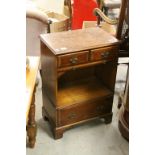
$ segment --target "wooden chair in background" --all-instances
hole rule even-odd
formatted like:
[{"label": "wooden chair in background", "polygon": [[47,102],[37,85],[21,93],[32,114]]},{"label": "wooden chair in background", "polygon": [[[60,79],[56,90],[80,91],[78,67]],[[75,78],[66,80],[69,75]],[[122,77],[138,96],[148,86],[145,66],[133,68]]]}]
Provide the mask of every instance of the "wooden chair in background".
[{"label": "wooden chair in background", "polygon": [[72,26],[72,13],[73,1],[71,0],[64,0],[64,14],[69,17],[69,30],[71,30]]},{"label": "wooden chair in background", "polygon": [[[109,24],[114,25],[112,24],[117,24],[116,31],[116,35],[115,33],[116,38],[120,40],[121,41],[119,53],[119,57],[129,57],[129,1],[127,0],[122,0],[121,6],[120,9],[120,13],[118,21],[109,19],[104,13],[102,13],[100,9],[95,9],[95,12],[98,16],[99,14],[98,21],[98,26],[100,26],[101,18]],[[129,140],[129,63],[127,63],[128,65],[127,77],[125,85],[125,88],[123,92],[120,92],[118,100],[118,108],[120,108],[118,126],[120,131],[122,135],[125,139]],[[101,4],[99,3],[98,3],[99,5]]]},{"label": "wooden chair in background", "polygon": [[104,10],[105,14],[108,15],[108,11],[111,9],[116,9],[120,8],[121,4],[121,0],[101,0],[102,4],[102,5],[101,9]]},{"label": "wooden chair in background", "polygon": [[93,13],[93,9],[97,7],[97,3],[96,0],[65,0],[65,6],[67,6],[69,10],[70,24],[72,26],[70,26],[72,30],[77,29],[81,29],[82,27],[83,21],[88,20],[96,21],[96,17]]},{"label": "wooden chair in background", "polygon": [[[97,21],[98,26],[100,26],[101,18],[107,23],[113,25],[113,24],[117,24],[116,31],[116,35],[115,33],[116,38],[120,40],[121,41],[119,53],[119,57],[129,57],[129,1],[127,0],[122,0],[120,11],[119,19],[117,20],[112,20],[108,18],[105,14],[101,12],[101,10],[97,8],[94,10],[97,15],[99,16],[98,19],[98,23]],[[123,92],[120,92],[118,100],[118,108],[120,108],[118,126],[121,134],[125,139],[129,140],[129,63],[127,63],[128,67],[127,76],[125,86],[125,88]],[[101,5],[100,1],[97,2],[99,2],[98,5]]]},{"label": "wooden chair in background", "polygon": [[[129,57],[129,1],[127,0],[122,0],[121,3],[119,17],[118,19],[111,19],[106,15],[105,14],[101,9],[97,8],[94,9],[94,13],[98,16],[97,21],[97,26],[101,27],[105,30],[113,35],[118,39],[121,41],[120,51],[119,53],[119,57]],[[98,4],[99,7],[103,7],[103,5],[101,5],[101,0],[97,0]]]}]

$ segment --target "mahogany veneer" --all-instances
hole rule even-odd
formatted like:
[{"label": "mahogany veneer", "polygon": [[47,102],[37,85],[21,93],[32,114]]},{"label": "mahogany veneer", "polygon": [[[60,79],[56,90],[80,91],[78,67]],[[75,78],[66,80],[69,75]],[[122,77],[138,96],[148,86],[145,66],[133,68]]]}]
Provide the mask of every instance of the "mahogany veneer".
[{"label": "mahogany veneer", "polygon": [[117,68],[118,53],[119,45],[119,41],[115,38],[103,30],[99,28],[89,28],[87,29],[70,31],[66,32],[61,32],[41,35],[41,59],[42,71],[43,105],[42,111],[44,119],[49,120],[54,134],[54,139],[62,138],[64,130],[74,125],[101,117],[105,118],[105,123],[110,123],[112,119],[112,105],[113,101],[115,80]]}]

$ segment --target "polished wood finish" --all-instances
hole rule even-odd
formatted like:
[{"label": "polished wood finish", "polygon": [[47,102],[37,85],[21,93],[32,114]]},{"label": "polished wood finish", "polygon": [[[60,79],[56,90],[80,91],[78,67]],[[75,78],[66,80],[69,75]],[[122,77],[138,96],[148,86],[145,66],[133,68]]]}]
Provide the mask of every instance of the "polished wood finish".
[{"label": "polished wood finish", "polygon": [[118,54],[114,51],[116,51],[118,47],[116,45],[115,47],[101,48],[96,49],[92,50],[91,51],[91,61],[106,60],[114,60],[116,58],[116,54]]},{"label": "polished wood finish", "polygon": [[33,148],[35,144],[36,138],[36,130],[35,113],[35,100],[36,84],[36,79],[39,66],[40,58],[38,57],[28,57],[29,61],[29,66],[26,70],[26,107],[27,105],[26,114],[26,125],[28,138],[29,144],[30,147]]},{"label": "polished wood finish", "polygon": [[[84,120],[95,117],[101,115],[105,113],[111,113],[112,104],[111,103],[113,99],[113,97],[110,97],[105,99],[103,98],[98,99],[91,100],[91,99],[85,103],[79,101],[79,105],[78,103],[70,106],[64,107],[66,108],[62,108],[57,112],[59,113],[59,117],[58,126],[62,126],[70,124]],[[85,98],[84,102],[86,100]],[[109,103],[110,104],[110,105],[109,107]]]},{"label": "polished wood finish", "polygon": [[[63,79],[63,77],[61,78],[60,85],[58,91],[58,107],[64,107],[70,105],[72,105],[74,102],[79,103],[85,102],[85,101],[89,99],[90,100],[89,102],[97,98],[101,98],[105,96],[110,96],[113,94],[110,90],[103,86],[102,85],[97,78],[90,75],[90,78],[87,77],[82,79],[83,80],[78,80],[69,82],[68,75],[66,75]],[[75,75],[78,73],[74,73],[74,77],[73,79],[76,78]],[[81,72],[87,73],[87,71],[83,71]],[[64,82],[67,81],[67,84]],[[70,73],[69,76],[71,75]],[[81,71],[80,69],[79,71]],[[68,78],[68,82],[67,80]]]},{"label": "polished wood finish", "polygon": [[113,38],[110,34],[103,30],[99,28],[88,28],[86,29],[82,29],[70,31],[60,32],[48,34],[41,35],[41,39],[48,48],[52,51],[54,55],[58,55],[74,53],[86,50],[98,48],[103,47],[107,47],[118,44],[118,40],[114,37]]},{"label": "polished wood finish", "polygon": [[[112,107],[114,91],[115,80],[117,68],[118,51],[119,47],[119,41],[109,34],[103,30],[99,28],[89,28],[86,30],[77,30],[66,32],[57,33],[45,35],[41,35],[41,54],[42,76],[43,105],[42,112],[44,119],[50,122],[55,139],[61,138],[63,136],[63,132],[68,128],[77,124],[92,120],[101,117],[105,118],[105,123],[110,123],[112,119]],[[101,38],[98,36],[102,36]]]},{"label": "polished wood finish", "polygon": [[32,99],[29,112],[29,116],[27,117],[29,117],[28,122],[26,127],[27,129],[27,134],[29,143],[29,147],[33,148],[35,146],[36,136],[37,126],[35,120],[35,94],[36,86],[35,84],[35,88],[34,90]]},{"label": "polished wood finish", "polygon": [[88,61],[89,51],[81,51],[83,52],[79,52],[78,54],[68,54],[61,56],[58,57],[58,67],[63,67],[75,65],[85,63],[89,62]]}]

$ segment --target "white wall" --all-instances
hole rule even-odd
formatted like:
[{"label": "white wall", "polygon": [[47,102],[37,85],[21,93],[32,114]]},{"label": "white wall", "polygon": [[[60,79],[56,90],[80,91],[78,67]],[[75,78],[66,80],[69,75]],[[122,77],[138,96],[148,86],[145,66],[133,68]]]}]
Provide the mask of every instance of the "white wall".
[{"label": "white wall", "polygon": [[42,9],[53,11],[58,13],[63,14],[63,10],[64,6],[63,8],[64,4],[64,0],[27,0],[33,2],[36,6]]}]

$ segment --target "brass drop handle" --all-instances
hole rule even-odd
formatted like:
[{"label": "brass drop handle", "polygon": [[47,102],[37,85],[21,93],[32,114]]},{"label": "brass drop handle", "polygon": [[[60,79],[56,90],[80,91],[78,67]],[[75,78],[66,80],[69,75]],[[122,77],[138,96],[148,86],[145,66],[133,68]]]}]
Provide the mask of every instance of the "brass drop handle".
[{"label": "brass drop handle", "polygon": [[71,113],[70,115],[69,113],[68,119],[75,119],[77,117],[76,113]]},{"label": "brass drop handle", "polygon": [[105,52],[101,53],[102,58],[107,58],[109,56],[110,52]]},{"label": "brass drop handle", "polygon": [[78,62],[78,58],[76,57],[72,58],[71,57],[70,62],[73,64],[77,64]]}]

